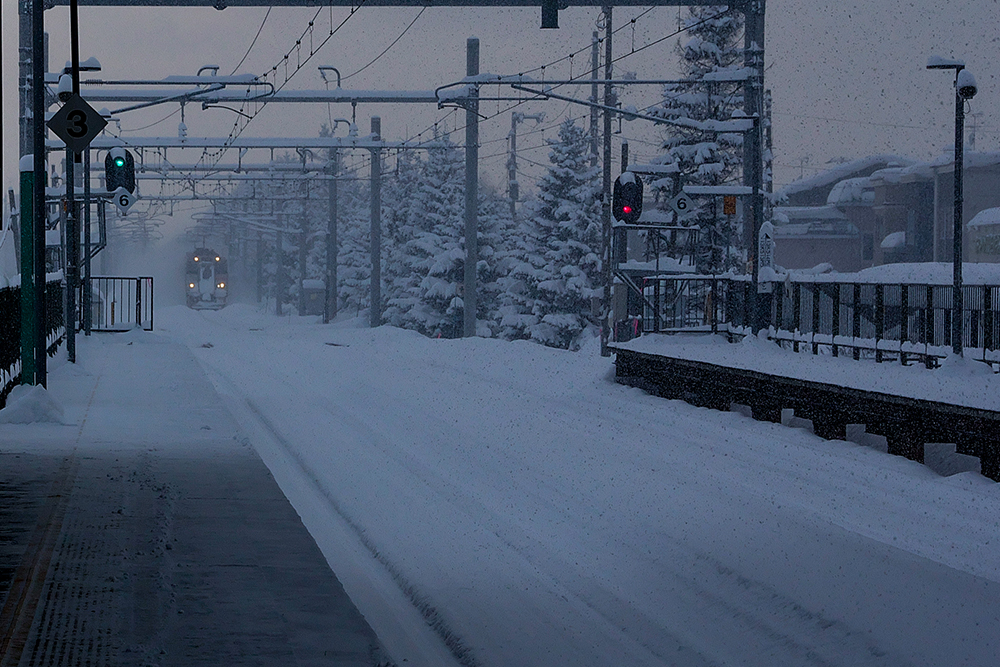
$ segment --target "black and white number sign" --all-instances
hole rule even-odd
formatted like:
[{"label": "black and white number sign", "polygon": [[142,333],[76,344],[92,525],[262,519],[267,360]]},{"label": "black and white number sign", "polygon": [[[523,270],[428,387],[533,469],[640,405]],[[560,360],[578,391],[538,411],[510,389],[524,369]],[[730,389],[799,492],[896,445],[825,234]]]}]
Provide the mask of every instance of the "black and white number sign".
[{"label": "black and white number sign", "polygon": [[111,194],[112,200],[121,215],[126,215],[135,202],[135,196],[123,187],[119,187]]},{"label": "black and white number sign", "polygon": [[681,193],[674,197],[668,202],[671,208],[679,215],[683,215],[690,212],[692,208],[692,203],[688,195]]},{"label": "black and white number sign", "polygon": [[47,125],[66,145],[71,150],[76,153],[84,151],[95,137],[102,131],[107,124],[106,120],[79,95],[74,95],[52,116]]}]

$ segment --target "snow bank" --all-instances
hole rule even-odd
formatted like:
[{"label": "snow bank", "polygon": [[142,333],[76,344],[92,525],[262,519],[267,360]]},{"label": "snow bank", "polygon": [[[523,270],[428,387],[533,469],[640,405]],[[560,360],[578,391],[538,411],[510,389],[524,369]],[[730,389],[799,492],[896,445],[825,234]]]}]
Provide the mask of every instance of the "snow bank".
[{"label": "snow bank", "polygon": [[64,411],[62,407],[49,393],[45,388],[39,385],[17,385],[8,396],[6,407],[0,410],[0,423],[11,424],[54,423],[64,423]]}]

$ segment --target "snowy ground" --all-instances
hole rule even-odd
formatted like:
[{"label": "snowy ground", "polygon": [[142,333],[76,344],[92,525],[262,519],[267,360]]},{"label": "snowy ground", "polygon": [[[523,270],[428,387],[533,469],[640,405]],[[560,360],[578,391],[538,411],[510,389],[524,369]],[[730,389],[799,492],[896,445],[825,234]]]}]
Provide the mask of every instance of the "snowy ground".
[{"label": "snowy ground", "polygon": [[278,318],[249,306],[234,305],[218,312],[195,312],[179,306],[156,312],[157,332],[191,346],[349,591],[398,663],[440,665],[446,652],[468,665],[541,666],[739,665],[766,667],[814,665],[992,665],[1000,653],[1000,549],[996,548],[1000,487],[972,473],[941,478],[923,466],[848,443],[821,440],[804,431],[667,401],[613,383],[613,366],[591,349],[578,354],[495,340],[432,340],[394,328],[363,329],[354,321],[324,327],[311,318]]}]

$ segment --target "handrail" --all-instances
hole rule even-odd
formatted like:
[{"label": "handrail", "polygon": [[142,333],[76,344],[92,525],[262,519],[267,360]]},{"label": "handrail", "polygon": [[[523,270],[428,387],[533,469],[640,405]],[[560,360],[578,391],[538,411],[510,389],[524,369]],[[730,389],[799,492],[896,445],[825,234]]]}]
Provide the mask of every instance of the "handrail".
[{"label": "handrail", "polygon": [[[934,367],[951,350],[951,286],[932,284],[851,282],[829,282],[790,279],[765,283],[765,326],[768,338],[797,352],[805,347],[814,354],[849,355],[856,359],[873,357],[876,361],[898,361],[904,364],[917,360]],[[665,330],[676,332],[703,330],[707,325],[734,338],[751,333],[754,284],[740,276],[705,276],[689,275],[647,277],[641,290],[643,313],[632,317],[641,319],[643,334]],[[969,357],[1000,365],[1000,285],[964,285],[963,342]],[[628,289],[639,290],[633,281]]]}]

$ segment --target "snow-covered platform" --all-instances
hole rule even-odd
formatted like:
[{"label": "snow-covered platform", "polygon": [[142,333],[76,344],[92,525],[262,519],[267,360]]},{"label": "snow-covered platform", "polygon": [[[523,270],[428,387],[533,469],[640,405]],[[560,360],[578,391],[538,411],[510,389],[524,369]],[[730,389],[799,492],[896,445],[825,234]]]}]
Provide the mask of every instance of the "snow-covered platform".
[{"label": "snow-covered platform", "polygon": [[924,463],[926,445],[950,444],[960,457],[978,457],[983,475],[1000,480],[1000,379],[988,364],[951,356],[937,369],[792,352],[764,338],[749,336],[734,344],[717,335],[647,335],[625,343],[614,344],[617,382],[638,387],[667,398],[679,398],[696,405],[728,411],[734,403],[748,406],[756,419],[781,423],[785,412],[810,421],[814,433],[824,438],[845,440],[852,424],[885,439],[888,452]]},{"label": "snow-covered platform", "polygon": [[30,420],[34,423],[0,423],[0,603],[0,662],[5,665],[375,665],[389,661],[377,637],[345,592],[296,513],[254,450],[239,438],[237,426],[188,348],[137,330],[79,340],[79,365],[64,364],[51,372],[48,396],[26,396],[0,412],[0,419]]}]

